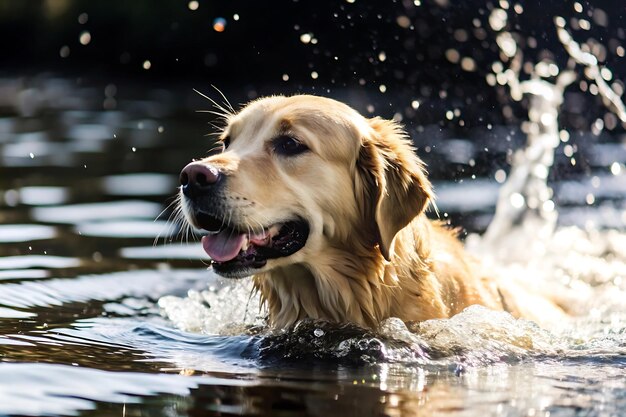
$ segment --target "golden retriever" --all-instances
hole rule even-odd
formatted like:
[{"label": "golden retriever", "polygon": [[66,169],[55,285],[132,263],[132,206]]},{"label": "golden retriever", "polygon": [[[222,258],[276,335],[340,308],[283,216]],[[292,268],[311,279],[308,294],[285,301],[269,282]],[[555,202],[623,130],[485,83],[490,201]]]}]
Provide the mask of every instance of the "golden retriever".
[{"label": "golden retriever", "polygon": [[190,225],[208,232],[202,239],[204,250],[211,256],[214,271],[223,277],[240,278],[253,275],[254,284],[268,308],[270,325],[283,329],[304,318],[318,318],[373,327],[386,318],[397,317],[407,322],[449,317],[474,304],[511,312],[514,316],[538,319],[560,314],[558,307],[509,283],[503,283],[482,273],[479,263],[466,254],[453,232],[427,218],[424,211],[433,199],[433,192],[421,162],[402,128],[396,122],[375,118],[367,119],[348,106],[332,99],[306,95],[288,97],[276,96],[254,100],[237,113],[228,115],[226,126],[221,134],[222,152],[191,163],[181,171],[180,202]]}]

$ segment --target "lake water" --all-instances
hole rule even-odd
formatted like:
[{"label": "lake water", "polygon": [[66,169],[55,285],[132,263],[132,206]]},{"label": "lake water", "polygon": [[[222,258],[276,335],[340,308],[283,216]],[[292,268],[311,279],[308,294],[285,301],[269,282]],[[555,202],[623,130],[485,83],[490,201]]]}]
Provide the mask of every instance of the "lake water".
[{"label": "lake water", "polygon": [[[268,333],[249,281],[223,281],[208,270],[206,256],[193,236],[181,236],[168,221],[180,167],[209,149],[207,117],[193,113],[192,89],[174,92],[152,88],[128,93],[118,87],[117,103],[107,102],[102,89],[81,86],[64,79],[44,78],[25,81],[0,79],[0,343],[0,415],[113,415],[434,416],[624,416],[626,407],[626,145],[617,138],[583,141],[578,152],[587,169],[553,182],[560,217],[557,233],[544,243],[542,254],[524,262],[498,261],[491,266],[500,273],[530,286],[543,286],[569,302],[580,316],[547,329],[475,306],[450,319],[406,325],[390,318],[376,332],[318,321],[304,321],[290,332]],[[469,170],[481,149],[492,149],[494,159],[506,153],[505,126],[470,141],[463,138],[440,140],[435,151],[425,152],[427,137],[416,138],[433,173],[441,215],[472,232],[482,232],[493,214],[499,184],[492,175],[498,167],[487,167],[488,176],[453,181],[446,172],[464,165]],[[518,250],[525,251],[529,242],[521,242]]]}]

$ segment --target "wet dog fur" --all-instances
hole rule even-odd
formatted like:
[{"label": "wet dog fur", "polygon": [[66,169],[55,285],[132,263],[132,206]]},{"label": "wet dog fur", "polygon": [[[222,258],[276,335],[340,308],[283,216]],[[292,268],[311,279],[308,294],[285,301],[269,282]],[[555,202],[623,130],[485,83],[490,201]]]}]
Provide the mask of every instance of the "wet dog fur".
[{"label": "wet dog fur", "polygon": [[[181,190],[181,205],[188,221],[197,228],[203,228],[198,213],[205,211],[221,217],[225,226],[251,233],[264,233],[266,239],[276,238],[268,231],[272,226],[296,219],[306,222],[309,230],[305,245],[293,254],[266,260],[264,265],[252,268],[232,268],[223,275],[235,278],[253,274],[254,285],[268,309],[270,325],[284,329],[305,318],[317,318],[340,322],[350,322],[372,328],[389,316],[411,321],[451,317],[470,305],[479,304],[495,310],[507,310],[517,317],[540,318],[545,314],[559,316],[560,310],[550,302],[490,276],[475,259],[468,255],[454,233],[439,222],[429,220],[424,212],[435,197],[423,165],[403,129],[395,122],[378,118],[365,118],[347,105],[331,99],[306,95],[288,97],[276,96],[254,100],[237,113],[229,114],[220,140],[224,145],[223,152],[193,162],[220,174],[210,198],[189,197]],[[288,144],[296,153],[285,152],[284,140],[292,140]]]}]

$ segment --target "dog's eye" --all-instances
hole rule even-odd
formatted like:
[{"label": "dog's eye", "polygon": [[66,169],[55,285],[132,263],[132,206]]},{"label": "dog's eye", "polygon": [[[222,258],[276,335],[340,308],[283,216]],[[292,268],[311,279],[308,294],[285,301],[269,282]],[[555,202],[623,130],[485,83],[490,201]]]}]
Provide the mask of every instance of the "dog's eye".
[{"label": "dog's eye", "polygon": [[308,147],[293,137],[284,135],[278,137],[273,140],[273,144],[275,152],[281,155],[290,156],[296,155],[304,152],[308,150]]},{"label": "dog's eye", "polygon": [[231,141],[230,136],[226,136],[222,141],[223,146],[223,150],[226,150],[229,146]]}]

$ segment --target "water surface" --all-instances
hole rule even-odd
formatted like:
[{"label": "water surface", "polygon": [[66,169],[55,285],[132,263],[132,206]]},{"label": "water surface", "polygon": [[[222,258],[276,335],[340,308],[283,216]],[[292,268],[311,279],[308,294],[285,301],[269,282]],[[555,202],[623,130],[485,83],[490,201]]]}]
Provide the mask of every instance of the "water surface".
[{"label": "water surface", "polygon": [[[548,329],[476,306],[453,318],[406,325],[392,318],[375,331],[317,321],[303,321],[292,332],[272,333],[264,325],[264,314],[247,281],[223,281],[207,269],[207,259],[194,236],[183,236],[167,221],[180,167],[210,148],[205,118],[186,109],[151,112],[159,104],[124,98],[122,86],[117,111],[103,111],[80,88],[66,87],[74,105],[21,115],[19,109],[5,108],[0,112],[0,415],[109,415],[114,414],[207,415],[506,416],[618,416],[626,414],[626,233],[626,147],[620,141],[591,145],[590,173],[554,183],[560,218],[559,230],[546,244],[544,255],[526,263],[499,262],[491,266],[505,277],[548,289],[569,300],[580,317]],[[471,232],[482,232],[493,214],[499,183],[493,179],[496,167],[483,169],[490,177],[466,178],[453,182],[436,173],[484,148],[478,139],[457,138],[438,144],[439,154],[423,154],[432,169],[442,217]]]}]

